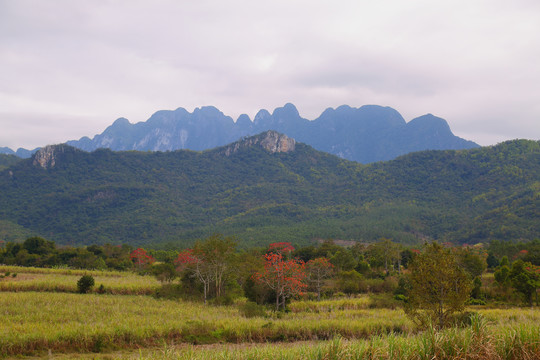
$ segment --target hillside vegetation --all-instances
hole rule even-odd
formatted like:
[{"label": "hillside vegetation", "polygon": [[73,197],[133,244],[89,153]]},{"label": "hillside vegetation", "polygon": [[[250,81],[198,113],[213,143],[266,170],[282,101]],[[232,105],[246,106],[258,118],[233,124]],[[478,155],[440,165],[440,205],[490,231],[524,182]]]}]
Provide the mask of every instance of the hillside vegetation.
[{"label": "hillside vegetation", "polygon": [[0,172],[0,220],[20,234],[20,241],[30,232],[64,244],[88,244],[111,243],[188,245],[215,232],[237,236],[242,246],[269,244],[277,240],[305,244],[316,238],[350,239],[360,241],[369,241],[384,237],[403,243],[417,243],[428,239],[472,243],[496,239],[507,241],[535,239],[540,232],[540,141],[517,140],[479,149],[452,151],[427,151],[409,154],[392,161],[363,165],[321,152],[297,142],[294,151],[272,153],[249,138],[237,144],[202,152],[184,150],[171,152],[114,152],[102,149],[89,153],[64,145],[44,148],[30,159],[21,161]]}]

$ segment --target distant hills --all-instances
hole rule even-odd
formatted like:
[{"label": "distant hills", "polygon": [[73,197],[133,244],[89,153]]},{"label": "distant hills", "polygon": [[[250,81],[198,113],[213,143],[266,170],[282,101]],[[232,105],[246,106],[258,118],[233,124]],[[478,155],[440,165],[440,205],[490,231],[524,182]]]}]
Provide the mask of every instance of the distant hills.
[{"label": "distant hills", "polygon": [[0,223],[2,240],[21,239],[30,234],[37,234],[62,244],[121,243],[158,246],[187,246],[195,240],[216,232],[237,236],[242,246],[262,245],[276,241],[290,241],[305,245],[315,238],[330,238],[365,241],[386,237],[405,243],[419,243],[432,239],[462,243],[474,243],[492,240],[513,241],[539,238],[540,228],[540,142],[524,140],[509,141],[496,146],[466,150],[426,151],[411,153],[391,161],[362,165],[318,150],[271,130],[215,149],[203,151],[140,152],[136,151],[116,152],[106,149],[86,152],[65,144],[45,147],[30,158],[6,166],[0,173]]},{"label": "distant hills", "polygon": [[[143,151],[172,151],[180,149],[188,149],[197,151],[210,149],[228,144],[246,136],[250,136],[269,130],[277,131],[320,150],[350,160],[366,163],[389,160],[411,152],[431,149],[436,150],[465,149],[479,147],[473,142],[465,140],[453,135],[446,121],[430,114],[419,117],[407,123],[397,111],[388,107],[368,105],[357,108],[344,105],[335,109],[329,108],[313,121],[302,118],[294,105],[290,103],[270,113],[266,110],[260,110],[252,121],[247,115],[241,115],[236,122],[213,106],[198,108],[191,113],[182,108],[172,111],[159,111],[152,115],[147,121],[134,124],[123,118],[118,119],[102,133],[91,138],[87,137],[67,142],[71,146],[87,151],[106,148],[116,151],[134,150]],[[28,157],[31,152],[24,153],[23,149],[19,149],[17,156]]]}]

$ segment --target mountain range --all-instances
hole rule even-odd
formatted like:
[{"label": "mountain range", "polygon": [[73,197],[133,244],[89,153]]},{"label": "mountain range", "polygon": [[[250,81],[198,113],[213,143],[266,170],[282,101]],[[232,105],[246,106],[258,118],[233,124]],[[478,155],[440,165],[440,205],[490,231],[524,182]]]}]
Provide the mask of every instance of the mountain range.
[{"label": "mountain range", "polygon": [[466,150],[424,151],[407,154],[394,160],[365,165],[323,152],[274,131],[267,131],[221,147],[203,151],[180,150],[164,152],[114,151],[103,149],[87,152],[66,144],[43,147],[30,158],[7,164],[0,171],[0,240],[20,240],[30,235],[39,235],[62,244],[123,243],[169,247],[187,246],[197,239],[219,232],[237,237],[242,246],[262,245],[277,241],[290,241],[297,244],[306,244],[317,238],[371,241],[384,237],[411,244],[432,240],[473,243],[496,239],[506,241],[538,239],[540,232],[540,141],[516,140],[489,147]]},{"label": "mountain range", "polygon": [[[397,111],[389,107],[368,105],[356,108],[345,105],[325,110],[318,118],[312,121],[302,118],[294,105],[289,103],[284,106],[276,109],[271,113],[266,110],[260,110],[252,121],[247,115],[240,115],[236,121],[212,106],[197,108],[191,113],[182,108],[171,111],[164,110],[156,112],[147,121],[132,124],[125,118],[118,119],[101,134],[66,142],[72,146],[87,151],[106,148],[116,151],[134,150],[143,151],[172,151],[180,149],[188,149],[198,151],[210,149],[228,144],[246,136],[250,136],[269,130],[277,131],[320,150],[346,159],[364,163],[389,160],[411,152],[431,149],[436,150],[463,149],[478,147],[476,143],[454,136],[445,120],[429,114],[414,119],[407,123]],[[20,148],[16,155],[24,157],[30,156],[31,152]],[[10,149],[2,148],[0,153],[14,153]]]}]

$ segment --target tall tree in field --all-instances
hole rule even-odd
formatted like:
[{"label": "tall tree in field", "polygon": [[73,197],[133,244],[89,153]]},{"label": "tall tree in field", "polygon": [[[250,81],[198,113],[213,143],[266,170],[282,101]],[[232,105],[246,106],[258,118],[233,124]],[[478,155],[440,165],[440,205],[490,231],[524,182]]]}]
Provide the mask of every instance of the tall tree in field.
[{"label": "tall tree in field", "polygon": [[253,277],[255,280],[265,284],[275,292],[276,300],[276,312],[281,306],[285,311],[286,300],[301,293],[308,285],[303,282],[306,277],[305,269],[305,265],[303,261],[295,259],[286,259],[294,249],[289,243],[275,243],[270,245],[269,252],[264,256],[265,262],[264,271],[255,273]]},{"label": "tall tree in field", "polygon": [[424,252],[415,257],[409,267],[410,271],[410,285],[409,298],[405,308],[407,315],[419,325],[425,325],[431,323],[440,328],[449,324],[453,313],[463,311],[466,301],[469,297],[472,286],[469,275],[459,267],[455,254],[435,242],[425,247]]},{"label": "tall tree in field", "polygon": [[314,259],[310,260],[305,264],[305,266],[309,282],[315,289],[317,293],[317,297],[319,301],[322,288],[324,284],[324,280],[330,277],[333,272],[334,266],[330,263],[328,259],[324,257]]},{"label": "tall tree in field", "polygon": [[232,265],[235,254],[236,242],[230,237],[224,237],[219,234],[215,234],[204,240],[196,243],[193,249],[193,255],[203,263],[206,268],[204,271],[210,272],[209,276],[212,280],[216,297],[221,297],[224,291],[224,284],[227,276],[232,270]]},{"label": "tall tree in field", "polygon": [[177,272],[186,272],[188,273],[203,285],[203,300],[206,305],[210,285],[213,280],[214,272],[210,268],[208,264],[202,259],[195,255],[193,249],[188,249],[180,252],[175,262]]},{"label": "tall tree in field", "polygon": [[218,297],[222,296],[224,284],[227,275],[231,272],[236,244],[232,238],[219,235],[214,235],[202,241],[198,241],[192,249],[185,250],[179,254],[175,262],[178,272],[186,271],[190,272],[203,286],[204,303],[206,303],[210,290],[214,290],[215,296]]}]

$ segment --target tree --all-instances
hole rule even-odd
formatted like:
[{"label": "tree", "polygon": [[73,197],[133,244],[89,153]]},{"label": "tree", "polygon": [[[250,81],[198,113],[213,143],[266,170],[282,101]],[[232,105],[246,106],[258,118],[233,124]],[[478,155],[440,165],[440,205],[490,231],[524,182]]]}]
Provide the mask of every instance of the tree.
[{"label": "tree", "polygon": [[29,254],[33,254],[42,255],[47,254],[55,250],[55,243],[52,241],[48,241],[40,237],[30,237],[23,242],[23,248],[27,250]]},{"label": "tree", "polygon": [[175,262],[178,272],[189,271],[203,286],[203,295],[205,305],[212,286],[216,297],[222,296],[225,281],[232,268],[231,265],[234,258],[234,254],[236,243],[232,238],[216,234],[203,241],[198,241],[192,249],[185,250],[179,254]]},{"label": "tree", "polygon": [[415,257],[410,264],[410,287],[408,301],[405,308],[406,314],[419,325],[424,325],[431,323],[440,328],[449,324],[452,313],[464,311],[465,303],[470,295],[472,285],[469,275],[459,267],[455,254],[435,242],[425,247],[424,252]]},{"label": "tree", "polygon": [[139,270],[141,270],[154,263],[155,260],[154,260],[152,256],[148,255],[146,251],[142,248],[138,248],[130,253],[130,258],[137,268]]},{"label": "tree", "polygon": [[[530,263],[526,263],[520,259],[513,262],[509,275],[512,285],[523,297],[526,302],[531,306],[533,305],[533,294],[537,294],[537,288],[540,287],[540,267],[535,266]],[[537,304],[538,302],[538,296],[537,298]]]},{"label": "tree", "polygon": [[393,271],[396,264],[398,272],[401,272],[401,262],[400,245],[391,241],[392,239],[382,238],[377,242],[370,245],[368,249],[368,253],[370,258],[370,263],[373,267],[384,266],[386,274],[389,272],[389,267],[392,266]]},{"label": "tree", "polygon": [[467,250],[463,250],[459,255],[458,260],[461,266],[471,277],[471,279],[478,277],[480,277],[487,267],[487,264],[484,258],[483,258],[478,255],[474,254]]},{"label": "tree", "polygon": [[351,251],[346,249],[339,250],[331,257],[330,262],[340,271],[349,271],[355,268],[357,262],[353,255]]},{"label": "tree", "polygon": [[287,259],[287,256],[295,249],[288,243],[275,243],[270,245],[269,250],[264,256],[265,262],[264,270],[253,275],[254,280],[266,284],[269,288],[275,292],[275,296],[276,312],[282,306],[285,311],[286,300],[299,294],[308,286],[303,282],[306,277],[305,269],[305,265],[303,261],[295,259]]},{"label": "tree", "polygon": [[160,264],[153,265],[151,270],[153,275],[162,283],[169,283],[176,278],[177,274],[175,269],[173,265],[169,263],[158,263]]},{"label": "tree", "polygon": [[84,275],[78,280],[77,284],[77,288],[79,293],[83,294],[87,293],[91,290],[95,283],[94,278],[90,275]]},{"label": "tree", "polygon": [[207,273],[206,277],[208,281],[213,281],[215,296],[218,298],[222,296],[224,289],[224,284],[227,276],[232,269],[231,265],[234,259],[236,243],[232,237],[224,237],[219,234],[214,234],[205,240],[197,242],[193,249],[193,256],[199,260],[196,267],[198,272]]},{"label": "tree", "polygon": [[494,276],[495,280],[499,285],[502,289],[507,289],[510,285],[510,278],[509,276],[510,272],[510,268],[506,265],[502,266],[501,266],[495,271]]},{"label": "tree", "polygon": [[337,279],[337,285],[338,289],[348,295],[352,295],[354,293],[358,293],[360,290],[360,283],[364,280],[363,276],[353,269],[349,271],[343,271],[338,274]]},{"label": "tree", "polygon": [[315,259],[309,260],[305,265],[308,277],[310,283],[316,291],[318,300],[320,300],[320,296],[322,288],[324,284],[324,280],[331,276],[334,266],[325,257],[321,257]]}]

